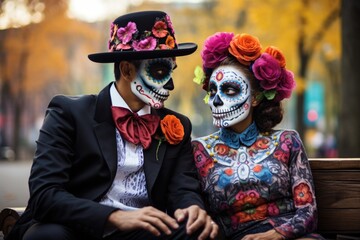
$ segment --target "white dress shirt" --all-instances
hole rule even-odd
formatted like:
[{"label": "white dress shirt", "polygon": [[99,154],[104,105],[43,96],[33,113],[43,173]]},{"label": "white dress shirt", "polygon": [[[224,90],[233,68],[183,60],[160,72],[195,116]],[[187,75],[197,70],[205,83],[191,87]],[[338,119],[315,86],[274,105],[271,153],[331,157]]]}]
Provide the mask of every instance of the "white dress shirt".
[{"label": "white dress shirt", "polygon": [[[115,128],[116,133],[117,151],[117,169],[115,178],[110,189],[100,202],[102,204],[115,207],[124,210],[132,210],[146,206],[149,204],[145,176],[143,168],[144,159],[143,148],[141,144],[136,145],[127,141],[121,137],[120,132]],[[118,106],[131,110],[119,93],[117,91],[114,83],[110,89],[110,93],[112,104],[112,106]],[[137,112],[138,115],[142,115],[151,113],[151,108],[149,105],[145,105],[142,109]]]}]

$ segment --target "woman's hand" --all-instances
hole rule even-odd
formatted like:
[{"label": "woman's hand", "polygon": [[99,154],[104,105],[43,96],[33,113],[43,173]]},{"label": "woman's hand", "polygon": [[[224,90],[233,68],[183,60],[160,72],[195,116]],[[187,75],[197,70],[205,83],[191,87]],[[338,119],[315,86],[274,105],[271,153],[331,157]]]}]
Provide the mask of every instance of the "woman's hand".
[{"label": "woman's hand", "polygon": [[130,211],[125,211],[119,210],[115,211],[109,215],[108,221],[118,229],[122,231],[129,231],[139,229],[143,229],[151,233],[156,236],[160,236],[162,232],[167,235],[171,235],[171,229],[177,229],[179,226],[176,220],[171,217],[165,213],[153,207],[145,207],[138,210]]},{"label": "woman's hand", "polygon": [[284,236],[277,232],[273,229],[266,232],[253,234],[249,234],[243,237],[241,240],[284,240],[285,238]]},{"label": "woman's hand", "polygon": [[215,239],[218,233],[219,228],[217,224],[213,221],[209,215],[207,215],[206,211],[195,205],[193,205],[189,207],[184,209],[179,209],[175,211],[174,215],[177,221],[180,222],[184,221],[187,217],[186,232],[190,235],[200,229],[203,228],[203,230],[199,236],[199,240],[211,238],[209,239]]}]

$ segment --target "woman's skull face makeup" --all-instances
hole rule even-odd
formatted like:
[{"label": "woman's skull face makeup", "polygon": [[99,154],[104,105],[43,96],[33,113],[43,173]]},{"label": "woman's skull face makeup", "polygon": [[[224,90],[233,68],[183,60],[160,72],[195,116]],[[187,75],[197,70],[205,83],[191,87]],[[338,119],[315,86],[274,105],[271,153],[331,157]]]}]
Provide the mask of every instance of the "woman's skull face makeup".
[{"label": "woman's skull face makeup", "polygon": [[131,89],[134,94],[140,99],[147,104],[154,108],[158,109],[164,107],[164,101],[170,96],[169,92],[174,89],[172,77],[172,72],[175,66],[176,66],[175,59],[171,58],[162,58],[158,59],[150,59],[141,61],[137,74],[137,76],[133,81],[131,85]]},{"label": "woman's skull face makeup", "polygon": [[231,66],[221,66],[215,69],[210,78],[209,87],[210,96],[209,101],[209,105],[211,109],[213,118],[213,124],[218,127],[229,127],[245,119],[249,115],[251,103],[251,91],[249,82],[243,73],[236,68]]}]

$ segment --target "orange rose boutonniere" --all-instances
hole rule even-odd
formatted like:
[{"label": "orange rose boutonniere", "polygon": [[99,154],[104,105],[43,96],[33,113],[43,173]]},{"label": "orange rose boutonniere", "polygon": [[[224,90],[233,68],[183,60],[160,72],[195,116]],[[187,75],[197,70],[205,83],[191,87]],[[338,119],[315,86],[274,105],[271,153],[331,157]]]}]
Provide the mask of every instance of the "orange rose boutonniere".
[{"label": "orange rose boutonniere", "polygon": [[168,115],[163,119],[162,119],[160,123],[161,129],[165,136],[165,139],[171,144],[177,144],[181,142],[184,136],[184,128],[179,119],[173,115]]},{"label": "orange rose boutonniere", "polygon": [[176,116],[172,115],[166,115],[160,122],[161,129],[164,136],[159,137],[159,143],[157,147],[156,155],[158,160],[158,150],[162,142],[166,141],[173,145],[179,144],[183,139],[184,135],[184,128],[180,121]]}]

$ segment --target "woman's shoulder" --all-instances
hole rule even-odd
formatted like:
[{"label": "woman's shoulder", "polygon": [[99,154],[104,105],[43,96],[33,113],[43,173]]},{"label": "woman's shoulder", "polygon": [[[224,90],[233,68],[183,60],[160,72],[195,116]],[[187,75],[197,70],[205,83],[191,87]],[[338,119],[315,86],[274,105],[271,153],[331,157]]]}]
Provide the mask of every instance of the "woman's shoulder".
[{"label": "woman's shoulder", "polygon": [[220,135],[219,131],[217,131],[208,135],[197,137],[193,138],[192,142],[199,142],[203,143],[211,141],[210,142],[220,139],[219,138],[219,134]]},{"label": "woman's shoulder", "polygon": [[292,129],[276,129],[270,132],[262,133],[262,135],[267,136],[287,136],[291,137],[290,136],[298,138],[299,137],[299,133],[296,130]]}]

